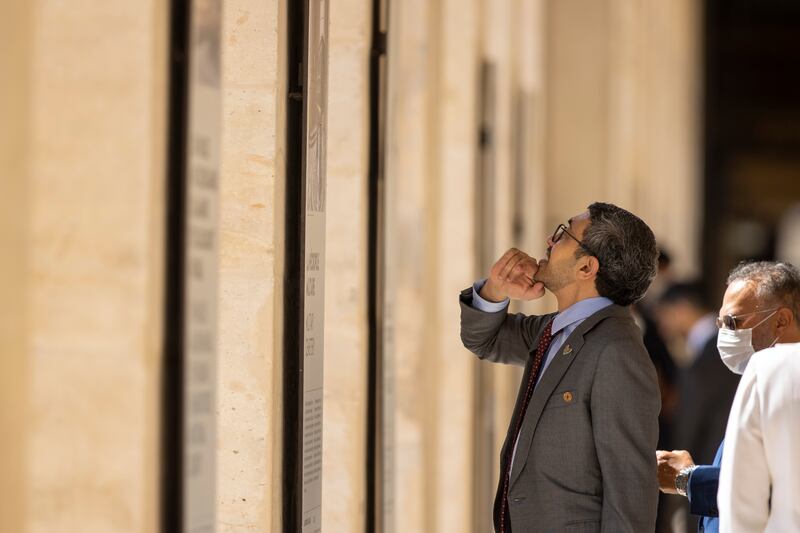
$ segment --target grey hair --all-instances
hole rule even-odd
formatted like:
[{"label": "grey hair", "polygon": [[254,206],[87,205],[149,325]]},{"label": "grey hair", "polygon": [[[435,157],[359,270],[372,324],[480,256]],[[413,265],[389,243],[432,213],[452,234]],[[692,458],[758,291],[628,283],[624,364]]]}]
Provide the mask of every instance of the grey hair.
[{"label": "grey hair", "polygon": [[727,285],[740,280],[753,284],[755,290],[755,294],[758,299],[776,303],[791,309],[795,320],[800,322],[800,271],[790,263],[778,261],[759,261],[757,262],[742,262],[731,271],[727,280]]},{"label": "grey hair", "polygon": [[642,298],[655,277],[657,269],[658,250],[653,232],[644,221],[627,211],[612,204],[596,202],[589,206],[590,223],[583,234],[583,242],[586,249],[578,248],[576,257],[592,254],[598,259],[599,268],[595,282],[598,293],[619,305],[626,306]]}]

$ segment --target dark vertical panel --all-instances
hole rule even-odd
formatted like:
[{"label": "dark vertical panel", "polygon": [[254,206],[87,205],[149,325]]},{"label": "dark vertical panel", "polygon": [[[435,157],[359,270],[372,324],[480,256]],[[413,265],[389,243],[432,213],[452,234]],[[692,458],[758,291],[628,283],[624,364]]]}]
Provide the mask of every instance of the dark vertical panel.
[{"label": "dark vertical panel", "polygon": [[[475,188],[476,277],[484,277],[495,260],[495,138],[496,66],[490,62],[483,61],[480,70],[478,105],[479,128],[477,135],[477,154]],[[496,480],[493,467],[497,462],[494,452],[494,423],[495,393],[491,372],[486,363],[477,362],[474,380],[475,393],[474,402],[475,423],[473,468],[475,475],[473,495],[473,521],[475,532],[489,531],[493,526],[490,502],[494,499]]]},{"label": "dark vertical panel", "polygon": [[528,164],[529,132],[530,94],[518,87],[515,91],[512,109],[513,132],[512,136],[514,167],[512,177],[511,195],[513,200],[512,233],[513,242],[515,246],[522,247],[525,235],[525,192],[529,168]]},{"label": "dark vertical panel", "polygon": [[160,519],[161,531],[165,533],[182,531],[183,488],[182,484],[183,474],[182,448],[183,441],[184,347],[184,288],[186,195],[188,103],[190,0],[172,0],[170,4],[168,134],[166,214],[165,286],[163,336],[163,362],[161,388],[161,418]]},{"label": "dark vertical panel", "polygon": [[284,399],[283,432],[283,503],[282,508],[283,530],[288,533],[301,531],[302,488],[302,444],[303,360],[301,356],[303,345],[303,309],[305,217],[305,164],[304,150],[306,134],[306,53],[308,0],[292,0],[287,3],[287,57],[286,156],[286,183],[284,297],[284,355],[283,395]]},{"label": "dark vertical panel", "polygon": [[724,288],[724,279],[731,268],[741,260],[773,258],[782,215],[800,200],[800,69],[796,68],[800,61],[800,4],[795,0],[705,0],[703,13],[704,105],[704,218],[702,250],[703,276],[709,283],[709,302],[718,305]]},{"label": "dark vertical panel", "polygon": [[[714,241],[713,235],[720,230],[716,222],[721,216],[721,198],[714,193],[725,194],[725,190],[721,185],[719,166],[720,159],[715,132],[717,128],[716,122],[718,103],[715,97],[717,90],[718,74],[717,50],[718,36],[715,23],[718,18],[719,7],[715,2],[708,0],[703,4],[703,77],[704,81],[703,98],[703,122],[704,132],[703,145],[704,203],[701,253],[702,271],[709,280],[719,276],[715,262],[715,258],[718,253],[715,246],[704,245]],[[716,296],[708,293],[709,302],[713,302]]]},{"label": "dark vertical panel", "polygon": [[479,94],[479,116],[477,176],[476,185],[476,233],[478,240],[476,244],[478,261],[477,268],[478,273],[486,272],[494,262],[495,250],[495,138],[496,67],[493,63],[485,61],[481,64]]},{"label": "dark vertical panel", "polygon": [[368,388],[366,446],[366,498],[367,504],[365,526],[366,532],[379,532],[384,530],[381,511],[383,498],[382,410],[382,382],[383,368],[382,361],[383,329],[383,274],[384,270],[383,249],[384,178],[383,173],[385,122],[385,85],[387,54],[386,16],[388,0],[373,0],[371,50],[369,72],[369,142],[368,197]]}]

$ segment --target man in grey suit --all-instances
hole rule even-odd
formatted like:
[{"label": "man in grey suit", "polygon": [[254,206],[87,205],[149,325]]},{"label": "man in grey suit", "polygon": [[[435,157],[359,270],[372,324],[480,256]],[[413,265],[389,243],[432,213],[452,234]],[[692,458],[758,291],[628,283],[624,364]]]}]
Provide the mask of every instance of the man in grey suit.
[{"label": "man in grey suit", "polygon": [[[547,257],[539,261],[512,247],[492,268],[489,277],[461,293],[461,335],[464,345],[482,359],[525,367],[522,382],[501,455],[500,475],[494,509],[494,524],[497,532],[653,532],[655,524],[657,499],[655,448],[657,443],[660,397],[655,370],[643,345],[642,336],[627,307],[643,296],[656,273],[657,248],[652,231],[640,218],[611,204],[594,203],[583,213],[562,224],[548,240]],[[531,300],[543,296],[545,288],[555,294],[559,312],[538,316],[507,313],[509,299]]]}]

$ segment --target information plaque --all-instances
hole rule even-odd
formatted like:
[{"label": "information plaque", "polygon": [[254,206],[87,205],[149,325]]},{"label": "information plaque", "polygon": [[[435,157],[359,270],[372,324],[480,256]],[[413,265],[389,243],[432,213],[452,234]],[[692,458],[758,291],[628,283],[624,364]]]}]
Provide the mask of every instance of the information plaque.
[{"label": "information plaque", "polygon": [[190,533],[211,533],[215,529],[216,432],[217,292],[217,235],[221,121],[220,58],[221,5],[219,0],[194,0],[192,4],[189,37],[189,54],[187,148],[187,173],[185,221],[186,248],[185,253],[184,333],[183,464],[183,531]]},{"label": "information plaque", "polygon": [[307,69],[305,163],[305,192],[304,307],[303,349],[302,456],[302,501],[301,516],[303,533],[321,532],[322,464],[322,449],[324,294],[326,178],[326,144],[328,57],[328,0],[308,0]]}]

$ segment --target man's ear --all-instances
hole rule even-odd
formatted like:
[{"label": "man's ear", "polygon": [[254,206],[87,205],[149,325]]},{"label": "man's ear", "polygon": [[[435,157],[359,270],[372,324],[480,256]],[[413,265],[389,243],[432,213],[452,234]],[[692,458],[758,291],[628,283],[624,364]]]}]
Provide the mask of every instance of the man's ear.
[{"label": "man's ear", "polygon": [[578,276],[583,279],[590,279],[594,278],[597,274],[599,269],[599,262],[596,257],[587,255],[580,258],[578,272]]},{"label": "man's ear", "polygon": [[785,331],[792,327],[794,320],[793,312],[788,308],[782,307],[777,310],[776,316],[776,326],[778,334],[780,334]]}]

